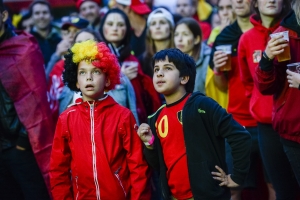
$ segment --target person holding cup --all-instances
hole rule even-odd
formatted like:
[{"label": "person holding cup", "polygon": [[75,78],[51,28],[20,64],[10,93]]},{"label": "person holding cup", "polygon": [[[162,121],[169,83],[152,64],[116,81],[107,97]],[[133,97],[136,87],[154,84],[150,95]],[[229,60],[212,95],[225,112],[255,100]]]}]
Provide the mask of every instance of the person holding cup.
[{"label": "person holding cup", "polygon": [[[296,194],[294,189],[297,187],[297,183],[293,175],[290,164],[284,152],[279,135],[272,127],[272,114],[273,100],[271,95],[262,95],[254,84],[253,81],[255,74],[255,68],[258,64],[262,56],[262,53],[266,46],[267,40],[270,32],[274,32],[279,26],[281,20],[290,10],[290,1],[276,0],[272,1],[268,0],[252,0],[252,8],[257,12],[249,18],[254,27],[242,35],[238,47],[238,56],[240,72],[240,77],[246,89],[245,96],[250,99],[250,113],[257,122],[258,126],[258,143],[263,164],[269,179],[272,184],[276,194],[276,199],[294,199]],[[286,182],[290,184],[281,184]],[[255,42],[252,41],[255,37]]]},{"label": "person holding cup", "polygon": [[[277,33],[285,31],[289,31],[289,42],[287,42],[282,34],[277,35],[269,40],[265,49],[261,60],[255,70],[256,75],[254,79],[254,82],[259,90],[263,95],[273,95],[274,104],[273,105],[273,111],[272,124],[274,128],[279,134],[285,152],[291,165],[299,186],[300,186],[300,170],[299,166],[300,160],[300,125],[299,121],[300,111],[299,103],[300,99],[300,91],[293,84],[294,80],[299,75],[287,69],[287,64],[300,62],[300,2],[299,0],[293,0],[292,5],[293,10],[281,21],[279,28],[274,32]],[[283,52],[285,47],[289,45],[290,47],[291,59],[280,63],[277,56]]]},{"label": "person holding cup", "polygon": [[[258,135],[257,122],[251,114],[249,109],[250,103],[250,99],[245,96],[246,89],[244,86],[240,77],[240,70],[238,64],[238,58],[239,54],[238,49],[238,44],[242,35],[253,27],[253,25],[250,21],[250,15],[252,14],[251,1],[247,0],[232,0],[233,11],[235,12],[237,20],[232,24],[226,27],[217,37],[213,45],[212,50],[210,66],[214,71],[214,80],[218,88],[224,91],[228,91],[228,104],[227,111],[232,114],[233,118],[248,130],[252,137],[251,161],[249,173],[247,177],[244,185],[237,189],[231,189],[231,196],[232,200],[240,200],[242,191],[245,188],[257,188],[257,183],[259,178],[259,174],[257,170],[257,166],[261,165],[259,161],[260,159],[260,153],[257,136]],[[231,150],[229,145],[226,142],[227,158],[226,160],[229,172],[232,172],[233,161],[230,155]],[[228,47],[224,46],[218,47],[221,45],[231,45],[231,51],[230,58],[228,55],[230,51],[227,54]],[[224,67],[229,62],[231,62],[231,69],[227,68],[224,72]],[[272,192],[270,184],[268,185],[268,190]]]},{"label": "person holding cup", "polygon": [[155,90],[150,77],[144,74],[137,58],[132,54],[132,50],[130,44],[130,38],[132,33],[129,20],[126,14],[122,10],[115,8],[108,11],[104,16],[101,22],[100,27],[100,33],[103,39],[107,44],[111,50],[117,57],[121,67],[121,71],[130,81],[134,89],[135,94],[136,98],[136,106],[138,118],[140,123],[146,122],[147,116],[151,114],[157,110],[161,105],[160,99],[158,94]]}]

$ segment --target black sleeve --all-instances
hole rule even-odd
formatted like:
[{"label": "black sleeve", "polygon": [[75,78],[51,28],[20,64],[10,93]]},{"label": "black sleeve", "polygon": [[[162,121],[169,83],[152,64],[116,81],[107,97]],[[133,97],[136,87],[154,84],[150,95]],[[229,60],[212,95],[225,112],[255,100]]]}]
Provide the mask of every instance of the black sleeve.
[{"label": "black sleeve", "polygon": [[273,68],[273,59],[269,59],[266,55],[265,52],[264,52],[262,57],[259,63],[259,66],[262,71],[271,71]]},{"label": "black sleeve", "polygon": [[233,119],[232,115],[227,113],[225,109],[224,109],[214,101],[210,100],[211,102],[209,103],[211,108],[210,119],[212,121],[215,133],[220,136],[226,139],[232,150],[231,152],[233,159],[233,172],[231,176],[233,181],[239,184],[243,184],[249,169],[250,163],[251,141],[251,135],[246,129]]},{"label": "black sleeve", "polygon": [[14,106],[14,103],[10,98],[4,88],[2,84],[0,83],[0,124],[1,132],[6,135],[3,136],[6,137],[13,138],[17,137],[17,145],[18,145],[24,148],[28,148],[31,146],[30,145],[27,132],[25,128],[19,119],[19,118]]}]

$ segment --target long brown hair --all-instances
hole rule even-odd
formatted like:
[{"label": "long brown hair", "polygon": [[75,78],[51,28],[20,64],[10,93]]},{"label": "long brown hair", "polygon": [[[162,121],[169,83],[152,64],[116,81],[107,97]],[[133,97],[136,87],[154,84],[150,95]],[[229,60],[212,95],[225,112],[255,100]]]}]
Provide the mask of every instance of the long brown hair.
[{"label": "long brown hair", "polygon": [[300,27],[300,1],[298,0],[293,0],[292,5],[293,10],[294,10],[297,22]]},{"label": "long brown hair", "polygon": [[199,43],[194,45],[191,56],[193,57],[196,62],[199,58],[199,55],[201,50],[202,32],[201,28],[198,22],[194,19],[189,17],[184,17],[186,18],[183,18],[177,22],[174,30],[175,32],[176,27],[181,24],[185,24],[192,33],[195,39],[198,35],[200,37],[200,41]]},{"label": "long brown hair", "polygon": [[[291,1],[289,0],[283,0],[282,9],[281,13],[277,16],[274,19],[272,23],[272,26],[285,17],[291,9]],[[258,1],[259,0],[252,0],[251,2],[252,8],[256,13],[258,18],[261,19],[259,10],[257,6],[256,5]],[[298,0],[294,0],[296,1]]]}]

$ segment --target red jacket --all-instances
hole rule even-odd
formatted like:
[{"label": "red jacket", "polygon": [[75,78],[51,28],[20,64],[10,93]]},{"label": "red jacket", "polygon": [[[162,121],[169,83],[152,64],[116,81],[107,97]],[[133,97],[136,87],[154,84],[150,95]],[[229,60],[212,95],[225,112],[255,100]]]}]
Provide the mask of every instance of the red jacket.
[{"label": "red jacket", "polygon": [[54,200],[83,199],[95,199],[110,200],[114,199],[123,200],[132,199],[137,200],[150,199],[150,191],[148,187],[148,167],[143,157],[142,148],[142,143],[137,134],[134,128],[135,124],[135,120],[132,114],[128,109],[117,104],[109,95],[102,99],[92,103],[82,102],[82,99],[77,99],[76,104],[70,107],[60,115],[56,129],[50,163],[50,181]]},{"label": "red jacket", "polygon": [[[270,124],[272,123],[272,115],[273,99],[271,95],[262,95],[254,84],[253,82],[253,78],[255,75],[255,68],[258,64],[265,48],[270,34],[279,26],[279,23],[270,28],[263,27],[261,20],[257,19],[257,15],[252,15],[250,20],[254,27],[242,35],[239,43],[238,52],[239,63],[240,73],[241,79],[245,87],[246,91],[245,95],[250,99],[250,113],[258,122]],[[255,42],[253,42],[255,37]]]},{"label": "red jacket", "polygon": [[228,113],[232,114],[233,118],[243,126],[250,127],[257,126],[257,124],[253,117],[251,115],[249,111],[249,98],[248,98],[244,95],[245,93],[245,88],[242,83],[239,73],[238,60],[237,56],[232,56],[231,59],[231,65],[232,69],[228,72],[228,109],[227,107]]},{"label": "red jacket", "polygon": [[[142,123],[146,123],[147,121],[147,116],[148,116],[154,113],[162,104],[158,94],[155,89],[153,85],[152,79],[142,71],[142,69],[140,63],[139,63],[138,68],[138,73],[137,77],[131,80],[131,83],[134,89],[136,97],[137,111],[139,118],[139,122]],[[139,62],[135,56],[131,55],[124,60],[125,61],[134,61]]]},{"label": "red jacket", "polygon": [[4,41],[0,45],[0,80],[3,86],[14,103],[14,105],[20,120],[26,129],[32,149],[39,167],[49,189],[49,164],[53,138],[54,130],[54,125],[51,117],[51,113],[48,101],[47,100],[47,86],[44,68],[44,61],[36,39],[30,34],[23,32],[17,32],[18,36],[16,36]]},{"label": "red jacket", "polygon": [[52,70],[50,74],[49,75],[48,92],[48,96],[53,117],[54,122],[58,122],[57,121],[59,114],[59,99],[60,95],[62,92],[64,85],[62,77],[62,74],[64,70],[64,60],[61,59],[54,65]]},{"label": "red jacket", "polygon": [[290,30],[284,27],[280,26],[275,32],[279,32],[289,30],[289,43],[291,50],[291,61],[279,62],[275,59],[273,63],[273,69],[269,71],[262,71],[258,66],[256,69],[256,75],[255,82],[259,90],[264,94],[273,95],[274,104],[273,109],[273,126],[275,130],[279,133],[281,137],[296,142],[300,143],[300,127],[299,118],[300,108],[299,104],[300,100],[300,91],[297,89],[289,87],[289,83],[287,82],[286,65],[289,63],[300,62],[300,38],[295,31]]}]

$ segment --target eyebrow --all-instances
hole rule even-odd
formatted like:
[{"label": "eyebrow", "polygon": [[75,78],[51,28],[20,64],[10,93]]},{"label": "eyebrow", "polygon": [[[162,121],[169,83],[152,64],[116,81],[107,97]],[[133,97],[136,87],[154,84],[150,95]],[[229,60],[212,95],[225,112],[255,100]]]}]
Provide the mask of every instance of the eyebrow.
[{"label": "eyebrow", "polygon": [[[167,63],[162,66],[170,66],[175,67],[175,66],[169,63]],[[154,66],[155,67],[157,67],[156,63]]]}]

